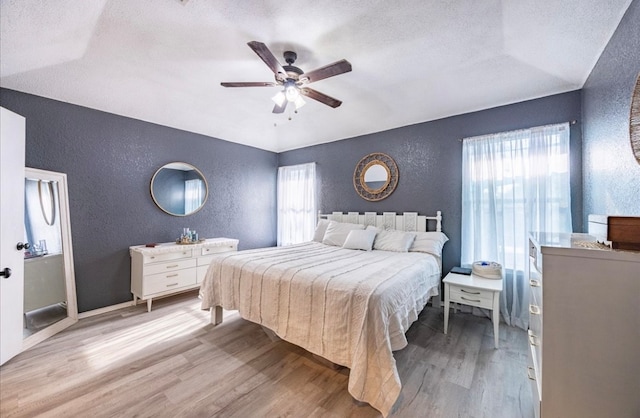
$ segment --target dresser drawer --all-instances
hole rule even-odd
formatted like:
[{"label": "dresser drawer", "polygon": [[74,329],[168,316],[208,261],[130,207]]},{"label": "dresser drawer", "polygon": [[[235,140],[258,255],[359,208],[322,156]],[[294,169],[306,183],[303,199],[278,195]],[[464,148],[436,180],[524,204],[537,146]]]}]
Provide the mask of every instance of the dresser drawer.
[{"label": "dresser drawer", "polygon": [[201,248],[200,255],[203,256],[211,255],[221,253],[232,251],[236,251],[238,246],[231,244],[227,245],[221,245],[217,246],[205,247]]},{"label": "dresser drawer", "polygon": [[143,257],[143,263],[146,264],[166,261],[182,259],[187,258],[192,258],[192,249],[187,249],[189,250],[184,250],[175,252],[156,254],[145,254]]},{"label": "dresser drawer", "polygon": [[215,257],[215,255],[210,255],[212,256],[200,257],[198,258],[197,265],[200,266],[206,266],[208,267],[211,263],[211,262]]},{"label": "dresser drawer", "polygon": [[144,297],[158,293],[178,289],[196,284],[196,268],[179,270],[173,272],[144,276],[143,283],[143,297]]},{"label": "dresser drawer", "polygon": [[460,303],[467,305],[491,309],[493,308],[493,292],[491,291],[456,285],[450,285],[449,291],[450,293],[450,301]]},{"label": "dresser drawer", "polygon": [[527,376],[529,380],[530,384],[531,391],[534,410],[534,418],[540,418],[541,402],[540,389],[541,387],[540,383],[541,379],[540,370],[534,359],[535,355],[534,351],[531,348],[528,352],[528,359]]},{"label": "dresser drawer", "polygon": [[529,267],[530,267],[529,276],[530,280],[534,280],[538,281],[540,286],[542,286],[542,281],[543,277],[542,274],[535,264],[534,260],[530,260]]},{"label": "dresser drawer", "polygon": [[196,259],[184,259],[182,260],[174,260],[167,262],[162,263],[152,264],[145,266],[144,272],[145,276],[148,275],[158,274],[168,272],[189,268],[196,267],[197,263]]},{"label": "dresser drawer", "polygon": [[201,283],[204,279],[208,270],[209,266],[210,265],[201,265],[197,267],[197,283]]}]

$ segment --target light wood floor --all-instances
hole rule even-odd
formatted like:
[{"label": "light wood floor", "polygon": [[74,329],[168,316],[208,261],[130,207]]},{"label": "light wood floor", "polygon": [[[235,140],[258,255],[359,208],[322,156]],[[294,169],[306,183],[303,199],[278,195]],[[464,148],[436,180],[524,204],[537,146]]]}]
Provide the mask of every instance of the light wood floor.
[{"label": "light wood floor", "polygon": [[[151,313],[142,305],[84,319],[72,327],[14,358],[0,368],[0,416],[5,417],[367,417],[380,417],[379,412],[367,405],[355,402],[347,392],[348,369],[334,370],[321,364],[305,351],[287,342],[272,342],[259,326],[243,320],[236,314],[227,316],[223,324],[215,328],[208,324],[208,312],[199,310],[199,302],[194,292],[155,301]],[[403,389],[390,417],[533,417],[529,384],[526,376],[527,344],[525,331],[502,325],[500,329],[500,350],[494,350],[490,319],[459,313],[450,315],[449,334],[443,335],[443,310],[427,307],[407,333],[409,346],[395,353]]]}]

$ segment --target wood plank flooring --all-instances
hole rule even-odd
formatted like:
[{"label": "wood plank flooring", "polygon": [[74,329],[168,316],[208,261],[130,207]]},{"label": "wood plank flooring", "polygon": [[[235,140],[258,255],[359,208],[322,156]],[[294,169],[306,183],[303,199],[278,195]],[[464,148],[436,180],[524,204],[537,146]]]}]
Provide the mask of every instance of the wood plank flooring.
[{"label": "wood plank flooring", "polygon": [[[317,361],[305,350],[283,341],[272,341],[259,326],[243,320],[236,313],[227,313],[224,323],[214,328],[208,323],[209,313],[200,309],[196,293],[191,292],[155,301],[151,314],[141,305],[84,319],[70,328],[14,358],[0,368],[0,416],[5,417],[338,417],[381,417],[380,413],[366,404],[356,402],[347,392],[348,369],[333,369]],[[443,312],[428,306],[406,334],[410,344],[395,354],[403,389],[390,417],[490,417],[533,417],[532,399],[526,374],[527,344],[525,331],[500,324],[500,349],[494,350],[492,327],[489,319],[460,313],[450,315],[449,335],[443,335]]]}]

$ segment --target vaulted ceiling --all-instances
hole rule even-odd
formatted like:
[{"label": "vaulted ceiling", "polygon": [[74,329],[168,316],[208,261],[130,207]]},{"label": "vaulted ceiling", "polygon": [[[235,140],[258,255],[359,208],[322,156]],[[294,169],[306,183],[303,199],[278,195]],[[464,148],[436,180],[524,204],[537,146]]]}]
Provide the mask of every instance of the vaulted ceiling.
[{"label": "vaulted ceiling", "polygon": [[[581,88],[632,0],[445,1],[425,0],[320,1],[120,0],[2,0],[0,7],[0,86],[276,152],[347,138],[568,91]],[[282,114],[272,114],[272,98],[278,87],[223,88],[222,81],[274,81],[273,73],[247,45],[247,41],[263,41],[283,65],[282,53],[289,49],[299,55],[295,65],[307,71],[347,58],[354,71],[313,83],[313,88],[344,102],[334,109],[311,99],[296,114],[292,105]]]}]

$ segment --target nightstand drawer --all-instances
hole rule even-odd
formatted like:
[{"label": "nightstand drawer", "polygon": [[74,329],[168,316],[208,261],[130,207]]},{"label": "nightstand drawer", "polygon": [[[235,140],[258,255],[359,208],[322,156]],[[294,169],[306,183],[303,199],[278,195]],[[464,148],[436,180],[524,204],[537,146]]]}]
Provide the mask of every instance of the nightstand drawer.
[{"label": "nightstand drawer", "polygon": [[143,284],[144,288],[143,290],[144,296],[152,295],[159,292],[169,291],[196,284],[196,269],[187,269],[167,273],[145,276]]},{"label": "nightstand drawer", "polygon": [[169,272],[189,268],[196,267],[197,262],[196,259],[186,259],[184,260],[179,260],[149,265],[145,269],[145,275],[151,275]]},{"label": "nightstand drawer", "polygon": [[464,304],[472,306],[481,307],[491,309],[493,308],[493,296],[494,292],[486,290],[462,286],[452,286],[450,288],[450,301]]}]

